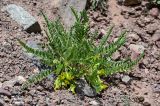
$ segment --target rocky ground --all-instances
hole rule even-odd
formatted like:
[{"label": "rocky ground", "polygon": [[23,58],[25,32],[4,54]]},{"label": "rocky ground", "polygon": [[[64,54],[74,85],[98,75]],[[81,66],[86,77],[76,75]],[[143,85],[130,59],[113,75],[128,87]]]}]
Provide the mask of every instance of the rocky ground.
[{"label": "rocky ground", "polygon": [[[39,15],[41,9],[48,15],[50,19],[54,19],[58,16],[64,15],[64,12],[57,12],[60,11],[66,10],[64,5],[63,9],[58,8],[62,6],[58,2],[51,0],[0,0],[0,68],[0,106],[54,106],[58,105],[63,106],[87,106],[91,105],[104,106],[159,106],[160,102],[160,23],[160,14],[158,8],[153,6],[148,8],[147,4],[148,2],[144,0],[140,2],[142,0],[135,0],[134,4],[138,5],[130,6],[133,2],[125,2],[130,0],[108,0],[108,9],[102,14],[99,10],[94,11],[89,7],[87,10],[90,20],[90,25],[91,31],[98,30],[99,34],[103,35],[109,27],[114,24],[115,26],[110,42],[114,41],[122,31],[126,29],[128,31],[127,40],[126,44],[117,52],[114,54],[113,58],[117,60],[124,57],[131,55],[132,59],[136,58],[136,54],[144,50],[145,52],[145,57],[134,69],[127,73],[123,73],[114,75],[108,78],[106,78],[106,82],[110,84],[109,88],[102,92],[102,94],[95,97],[91,97],[75,95],[68,91],[64,90],[52,91],[51,81],[48,79],[31,87],[23,92],[19,92],[18,90],[23,82],[30,76],[38,72],[43,68],[37,61],[33,56],[26,54],[17,42],[17,38],[21,39],[26,42],[33,47],[37,47],[36,42],[46,41],[46,37],[43,30],[45,27],[44,21],[40,13]],[[15,21],[10,17],[9,13],[3,10],[5,6],[10,4],[15,4],[22,7],[33,16],[36,18],[41,27],[42,31],[39,33],[30,33],[23,31],[21,26]],[[85,3],[81,3],[79,7],[85,7]]]}]

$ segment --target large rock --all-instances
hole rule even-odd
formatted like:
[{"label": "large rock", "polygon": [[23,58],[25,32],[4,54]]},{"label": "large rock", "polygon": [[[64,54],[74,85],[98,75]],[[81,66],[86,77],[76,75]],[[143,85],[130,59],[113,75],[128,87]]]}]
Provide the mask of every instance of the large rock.
[{"label": "large rock", "polygon": [[71,27],[74,23],[75,22],[75,18],[71,11],[70,7],[72,7],[78,11],[79,12],[85,9],[87,1],[88,0],[60,0],[59,2],[60,6],[59,7],[60,11],[59,12],[60,16],[62,19],[63,23],[66,27],[67,28]]},{"label": "large rock", "polygon": [[10,15],[10,17],[23,27],[23,30],[27,31],[29,33],[35,32],[33,33],[41,32],[41,29],[39,24],[37,20],[31,15],[21,7],[14,4],[11,4],[9,5],[2,9],[4,10],[2,11],[6,10]]},{"label": "large rock", "polygon": [[123,4],[126,6],[136,5],[141,3],[142,0],[123,0]]},{"label": "large rock", "polygon": [[78,94],[90,97],[95,97],[97,94],[95,90],[89,86],[85,79],[81,79],[76,83],[78,83],[76,89],[77,94]]}]

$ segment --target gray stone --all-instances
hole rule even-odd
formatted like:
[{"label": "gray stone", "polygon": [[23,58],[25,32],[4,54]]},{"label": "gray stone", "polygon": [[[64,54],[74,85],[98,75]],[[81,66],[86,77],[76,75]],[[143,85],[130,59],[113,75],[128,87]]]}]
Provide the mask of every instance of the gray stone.
[{"label": "gray stone", "polygon": [[0,99],[0,106],[4,106],[5,102],[4,101]]},{"label": "gray stone", "polygon": [[21,76],[18,76],[8,81],[5,81],[2,86],[4,87],[2,88],[8,87],[13,88],[15,84],[21,84],[27,80],[25,78]]},{"label": "gray stone", "polygon": [[155,84],[152,86],[153,92],[158,93],[160,93],[160,84]]},{"label": "gray stone", "polygon": [[94,100],[94,101],[89,102],[90,105],[95,106],[99,106],[101,104],[99,103],[98,102]]},{"label": "gray stone", "polygon": [[10,15],[13,20],[14,20],[23,27],[23,30],[27,31],[29,33],[36,32],[34,33],[41,32],[41,29],[39,24],[33,16],[32,16],[26,11],[21,7],[14,4],[11,4],[7,6],[2,10],[6,10]]},{"label": "gray stone", "polygon": [[70,7],[72,7],[79,12],[85,9],[87,1],[88,0],[60,0],[60,4],[59,9],[60,9],[59,14],[60,12],[60,17],[61,17],[63,22],[66,27],[66,28],[70,28],[74,23],[75,22],[75,18],[72,12],[71,11]]},{"label": "gray stone", "polygon": [[15,104],[15,106],[24,106],[24,102],[22,101],[17,101],[13,104]]},{"label": "gray stone", "polygon": [[76,83],[78,83],[76,89],[76,91],[78,94],[90,97],[95,97],[97,94],[95,90],[89,86],[87,82],[85,81],[87,80],[81,79]]},{"label": "gray stone", "polygon": [[123,0],[123,4],[126,6],[136,5],[141,3],[142,0]]},{"label": "gray stone", "polygon": [[122,77],[122,82],[124,82],[126,84],[130,83],[131,79],[129,76],[126,75]]},{"label": "gray stone", "polygon": [[10,97],[11,97],[11,93],[8,91],[2,88],[0,88],[0,95],[4,95]]}]

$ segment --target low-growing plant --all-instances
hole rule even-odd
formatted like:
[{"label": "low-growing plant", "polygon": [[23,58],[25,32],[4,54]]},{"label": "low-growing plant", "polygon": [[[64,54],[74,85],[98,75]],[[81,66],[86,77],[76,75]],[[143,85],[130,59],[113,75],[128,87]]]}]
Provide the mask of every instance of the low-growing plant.
[{"label": "low-growing plant", "polygon": [[90,38],[91,33],[89,31],[89,27],[88,18],[87,14],[85,10],[79,13],[72,8],[71,9],[76,19],[76,21],[69,31],[66,31],[63,26],[60,22],[59,20],[53,22],[48,20],[48,18],[42,13],[47,25],[48,31],[46,31],[47,36],[48,38],[48,42],[46,45],[45,50],[42,51],[37,49],[34,49],[30,47],[20,40],[18,40],[20,44],[21,45],[28,51],[26,52],[32,53],[37,56],[40,57],[43,63],[53,68],[51,69],[53,70],[48,70],[42,71],[38,74],[34,75],[27,80],[22,86],[23,90],[29,86],[42,80],[48,76],[49,75],[54,74],[57,76],[54,82],[54,89],[67,88],[73,92],[75,92],[75,89],[77,84],[77,80],[84,78],[91,87],[95,89],[97,93],[98,93],[107,87],[104,83],[101,77],[108,76],[112,75],[112,74],[120,72],[124,72],[131,68],[139,62],[142,57],[143,57],[144,53],[143,53],[135,60],[127,59],[120,61],[115,61],[111,58],[112,54],[118,50],[125,43],[126,39],[126,31],[123,32],[120,36],[117,41],[110,44],[106,44],[107,40],[111,34],[113,27],[111,27],[107,33],[100,41],[99,46],[95,45],[95,40],[92,38]]}]

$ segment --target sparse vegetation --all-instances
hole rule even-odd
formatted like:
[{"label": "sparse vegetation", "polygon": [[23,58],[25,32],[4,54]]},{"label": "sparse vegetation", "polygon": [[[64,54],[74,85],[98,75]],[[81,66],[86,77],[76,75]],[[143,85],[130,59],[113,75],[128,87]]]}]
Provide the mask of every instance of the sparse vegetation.
[{"label": "sparse vegetation", "polygon": [[100,41],[99,45],[97,47],[94,43],[95,39],[88,37],[90,36],[89,29],[88,17],[87,16],[86,11],[84,11],[80,12],[80,14],[76,12],[72,7],[71,9],[76,19],[76,21],[69,31],[66,31],[60,21],[58,20],[54,22],[48,20],[48,18],[43,14],[45,20],[48,28],[48,32],[47,30],[46,33],[48,37],[48,42],[46,46],[44,51],[42,51],[35,49],[31,48],[23,42],[20,40],[18,40],[21,45],[28,51],[26,52],[32,53],[37,56],[40,57],[43,63],[51,67],[52,67],[53,70],[47,70],[43,71],[38,74],[31,77],[23,84],[22,88],[24,89],[28,87],[30,85],[37,82],[42,80],[48,76],[49,75],[54,73],[57,76],[55,81],[54,82],[54,87],[55,89],[66,88],[70,89],[74,94],[76,86],[77,82],[77,79],[83,78],[87,81],[89,85],[95,89],[98,93],[103,90],[108,86],[103,83],[102,76],[109,76],[115,73],[122,72],[124,72],[131,68],[139,62],[142,57],[143,57],[144,53],[143,53],[135,60],[127,59],[120,61],[115,61],[111,58],[112,54],[118,50],[125,43],[126,39],[126,31],[123,32],[119,37],[117,41],[106,45],[107,40],[111,34],[113,27],[111,27],[107,33]]},{"label": "sparse vegetation", "polygon": [[93,10],[101,10],[99,11],[103,12],[107,10],[107,4],[108,0],[91,0],[91,5],[93,6],[91,6]]},{"label": "sparse vegetation", "polygon": [[160,5],[160,0],[149,0],[150,2],[151,3],[156,5]]}]

